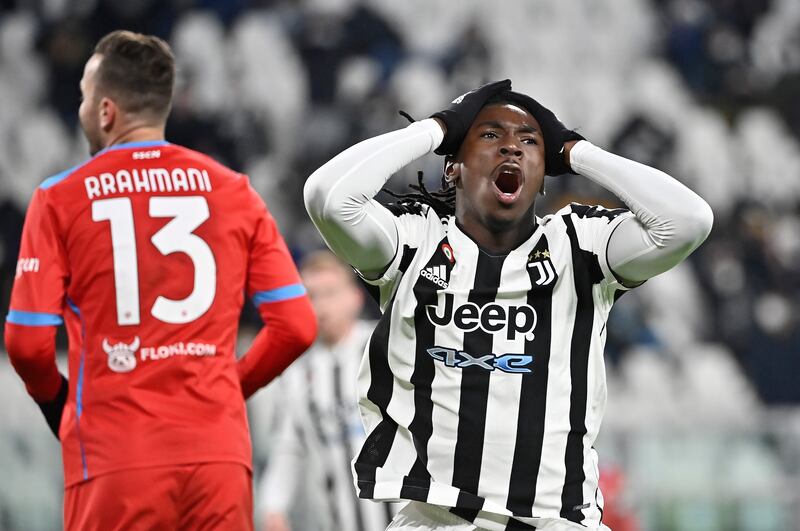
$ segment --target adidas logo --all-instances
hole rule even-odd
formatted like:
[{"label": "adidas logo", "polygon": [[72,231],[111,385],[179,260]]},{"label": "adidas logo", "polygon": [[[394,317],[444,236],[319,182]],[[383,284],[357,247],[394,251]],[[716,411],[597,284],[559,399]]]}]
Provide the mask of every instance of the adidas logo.
[{"label": "adidas logo", "polygon": [[449,285],[447,279],[447,269],[445,265],[439,265],[437,266],[430,266],[420,271],[420,276],[424,277],[442,288],[446,289]]}]

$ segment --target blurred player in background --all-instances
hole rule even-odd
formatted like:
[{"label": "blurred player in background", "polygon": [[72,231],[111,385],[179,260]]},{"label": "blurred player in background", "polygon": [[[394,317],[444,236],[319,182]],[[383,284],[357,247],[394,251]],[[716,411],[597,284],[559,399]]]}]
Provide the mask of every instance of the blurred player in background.
[{"label": "blurred player in background", "polygon": [[[282,371],[313,342],[316,331],[312,308],[276,223],[246,178],[201,154],[164,141],[164,130],[171,103],[175,72],[174,57],[167,43],[155,37],[117,30],[101,39],[84,69],[79,117],[93,156],[88,162],[43,181],[31,200],[23,232],[20,260],[31,265],[15,279],[4,336],[11,362],[62,444],[65,484],[64,516],[66,529],[252,529],[251,449],[244,400]],[[247,353],[237,362],[234,349],[245,292],[251,297],[266,323]],[[69,339],[69,379],[60,374],[55,361],[55,328],[64,322]]]},{"label": "blurred player in background", "polygon": [[[713,218],[710,208],[700,197],[665,173],[604,151],[567,128],[547,109],[529,97],[512,91],[510,80],[485,85],[454,100],[450,107],[404,129],[368,139],[344,151],[314,173],[305,185],[306,207],[329,246],[380,290],[381,318],[371,338],[359,376],[361,409],[369,435],[353,465],[360,497],[381,500],[410,499],[389,527],[398,530],[608,529],[602,524],[603,499],[598,487],[597,455],[593,448],[604,410],[606,393],[603,357],[606,318],[615,300],[627,290],[678,264],[708,236]],[[614,192],[629,208],[612,210],[573,204],[542,218],[534,216],[535,199],[544,186],[544,176],[575,172]],[[388,209],[372,199],[396,170],[433,151],[446,157],[442,191],[431,193],[422,185]]]},{"label": "blurred player in background", "polygon": [[[300,272],[319,322],[319,337],[317,343],[279,379],[282,418],[270,454],[270,465],[264,477],[261,492],[264,531],[290,531],[289,513],[298,498],[302,498],[301,507],[313,507],[315,529],[322,531],[374,531],[386,529],[394,514],[391,504],[358,499],[353,487],[350,463],[366,437],[357,406],[356,379],[364,348],[376,323],[359,320],[363,305],[363,295],[356,283],[352,270],[328,251],[318,251],[308,256],[302,263]],[[310,478],[303,485],[303,478]]]}]

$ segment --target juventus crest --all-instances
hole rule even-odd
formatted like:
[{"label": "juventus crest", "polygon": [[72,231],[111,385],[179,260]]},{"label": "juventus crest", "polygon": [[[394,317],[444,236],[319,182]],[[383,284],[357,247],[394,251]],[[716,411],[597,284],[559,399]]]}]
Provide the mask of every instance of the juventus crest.
[{"label": "juventus crest", "polygon": [[529,255],[527,267],[531,270],[533,282],[538,286],[546,286],[552,284],[558,277],[553,264],[550,259],[550,253],[548,249],[536,250]]}]

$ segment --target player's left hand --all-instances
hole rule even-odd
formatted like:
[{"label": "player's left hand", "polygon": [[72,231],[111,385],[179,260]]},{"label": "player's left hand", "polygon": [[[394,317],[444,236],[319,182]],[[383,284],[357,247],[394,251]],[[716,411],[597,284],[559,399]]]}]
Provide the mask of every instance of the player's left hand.
[{"label": "player's left hand", "polygon": [[574,130],[569,129],[556,117],[554,113],[529,96],[516,92],[510,91],[505,94],[509,100],[520,105],[531,113],[541,126],[545,144],[545,174],[554,176],[569,173],[574,173],[568,163],[569,158],[565,148],[566,142],[584,140],[586,139]]},{"label": "player's left hand", "polygon": [[60,441],[59,432],[63,411],[67,398],[69,389],[68,380],[61,374],[61,385],[57,394],[53,400],[46,402],[36,402],[45,418],[50,429],[58,440]]}]

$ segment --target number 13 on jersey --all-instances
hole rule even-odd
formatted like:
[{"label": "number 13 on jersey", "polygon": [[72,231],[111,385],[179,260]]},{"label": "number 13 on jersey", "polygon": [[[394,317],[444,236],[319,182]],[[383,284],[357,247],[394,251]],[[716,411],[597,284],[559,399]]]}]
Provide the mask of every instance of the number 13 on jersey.
[{"label": "number 13 on jersey", "polygon": [[[191,259],[194,269],[194,283],[192,292],[183,300],[175,300],[159,295],[150,311],[152,316],[166,323],[177,324],[189,323],[204,314],[213,303],[216,289],[216,265],[213,253],[207,243],[192,232],[210,217],[207,200],[201,196],[184,197],[152,197],[149,201],[149,216],[156,218],[173,218],[151,237],[151,242],[164,256],[176,252],[183,252]],[[139,278],[133,212],[130,198],[124,197],[94,201],[92,205],[92,218],[94,222],[108,221],[110,225],[116,294],[117,320],[119,325],[140,325]]]}]

